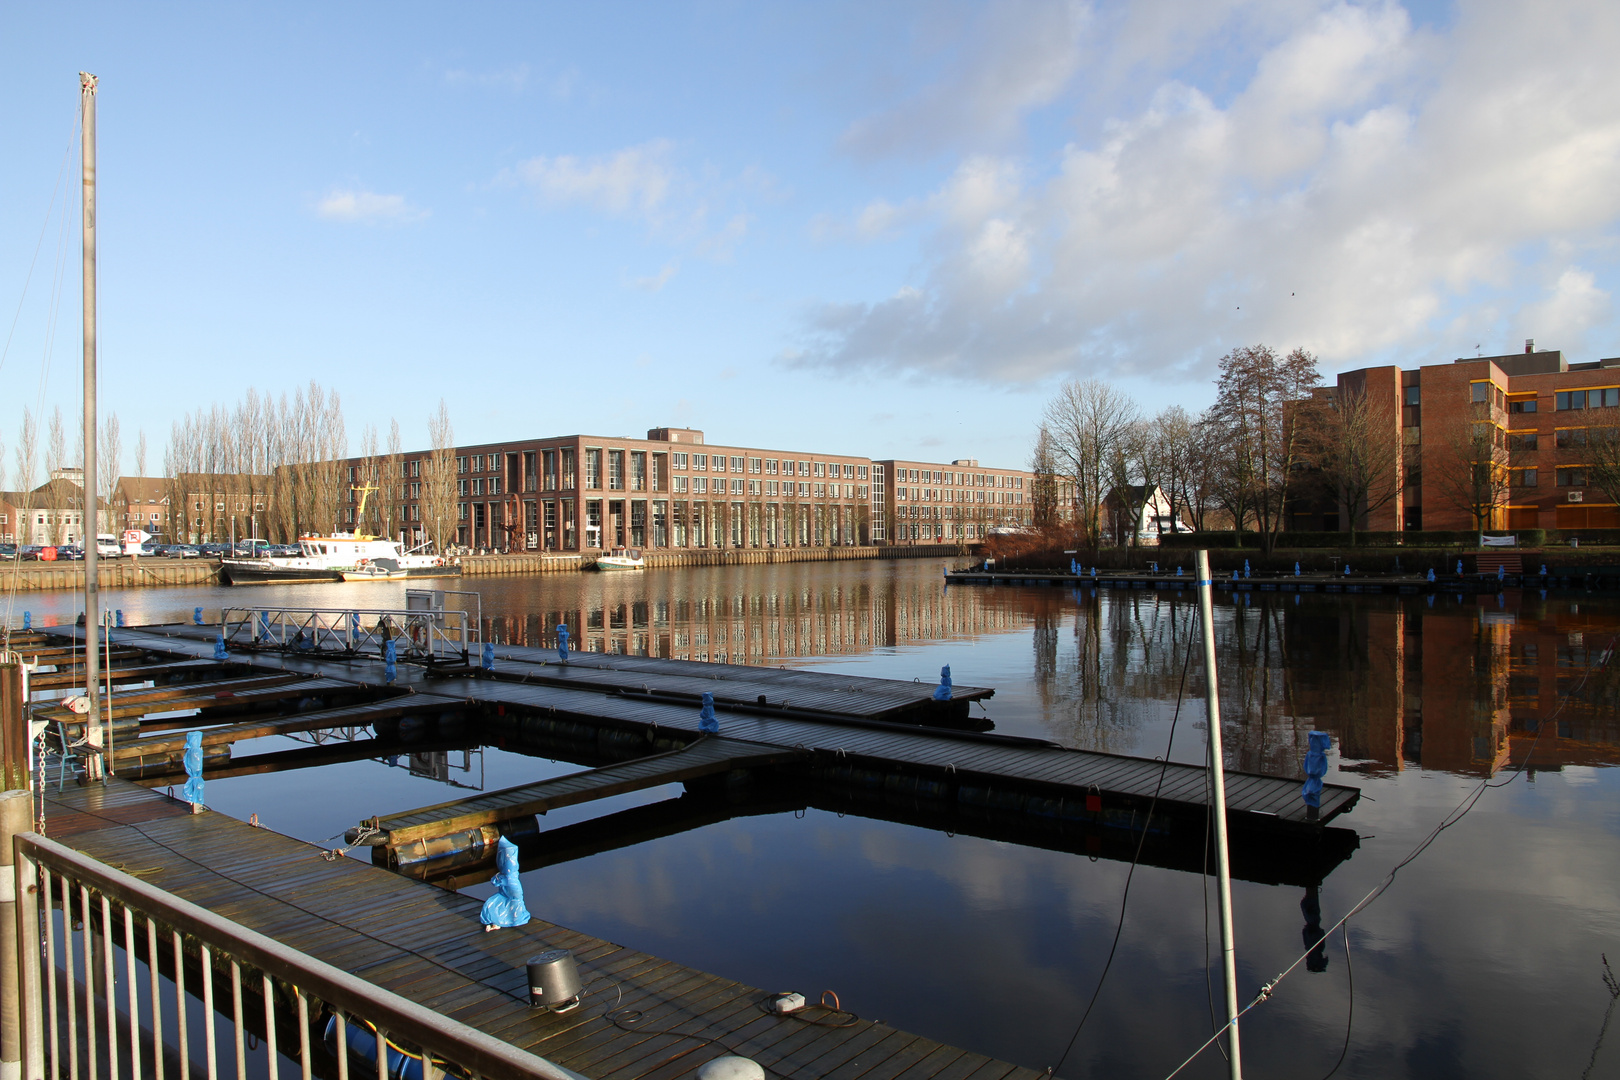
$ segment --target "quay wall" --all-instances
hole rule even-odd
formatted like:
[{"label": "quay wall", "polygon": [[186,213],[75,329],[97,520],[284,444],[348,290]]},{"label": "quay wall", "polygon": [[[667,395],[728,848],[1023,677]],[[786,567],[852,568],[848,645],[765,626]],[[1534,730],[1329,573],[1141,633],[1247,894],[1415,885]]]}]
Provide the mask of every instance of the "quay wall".
[{"label": "quay wall", "polygon": [[[723,566],[852,560],[928,558],[958,558],[971,555],[974,550],[961,544],[937,545],[808,547],[799,548],[644,551],[645,565],[650,568]],[[463,576],[530,574],[590,569],[595,567],[595,555],[523,553],[463,557],[459,561]]]},{"label": "quay wall", "polygon": [[[208,559],[186,559],[119,558],[98,560],[98,587],[103,589],[148,586],[204,585],[217,582],[220,566],[219,561]],[[22,591],[67,590],[83,589],[85,584],[84,562],[8,562],[0,567],[0,589]]]}]

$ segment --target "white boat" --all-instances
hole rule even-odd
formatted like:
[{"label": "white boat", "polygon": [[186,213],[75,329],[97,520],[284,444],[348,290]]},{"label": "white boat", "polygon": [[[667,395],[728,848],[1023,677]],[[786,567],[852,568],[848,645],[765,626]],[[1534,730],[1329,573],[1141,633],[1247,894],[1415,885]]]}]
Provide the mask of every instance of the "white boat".
[{"label": "white boat", "polygon": [[[222,577],[231,585],[292,583],[320,581],[369,580],[456,575],[460,567],[442,557],[423,552],[420,548],[406,551],[398,541],[357,532],[335,532],[329,535],[306,535],[299,539],[300,555],[288,557],[228,558],[221,561]],[[363,517],[365,501],[363,496],[356,517]],[[356,488],[366,494],[375,489]]]},{"label": "white boat", "polygon": [[596,561],[596,568],[602,571],[635,570],[644,568],[644,561],[641,548],[614,548],[609,555],[599,556]]}]

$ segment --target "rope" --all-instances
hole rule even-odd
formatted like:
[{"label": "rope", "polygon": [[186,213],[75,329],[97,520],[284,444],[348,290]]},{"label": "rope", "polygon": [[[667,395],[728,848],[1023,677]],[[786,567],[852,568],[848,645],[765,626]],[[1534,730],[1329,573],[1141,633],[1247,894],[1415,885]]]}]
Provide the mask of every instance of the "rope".
[{"label": "rope", "polygon": [[1189,634],[1186,654],[1166,750],[1162,760],[1160,772],[1122,892],[1119,915],[1108,955],[1090,1000],[1066,1047],[1056,1063],[1047,1069],[1048,1076],[1054,1076],[1070,1054],[1097,1001],[1116,954],[1122,934],[1132,881],[1150,828],[1153,814],[1168,767],[1184,695],[1185,685],[1192,657],[1193,637]]},{"label": "rope", "polygon": [[[379,828],[364,823],[358,827],[355,841],[348,845],[320,851],[320,857],[329,862],[334,862],[340,857],[345,856],[356,847],[365,846],[367,840],[376,835],[380,835],[384,831]],[[347,834],[340,832],[339,837]]]}]

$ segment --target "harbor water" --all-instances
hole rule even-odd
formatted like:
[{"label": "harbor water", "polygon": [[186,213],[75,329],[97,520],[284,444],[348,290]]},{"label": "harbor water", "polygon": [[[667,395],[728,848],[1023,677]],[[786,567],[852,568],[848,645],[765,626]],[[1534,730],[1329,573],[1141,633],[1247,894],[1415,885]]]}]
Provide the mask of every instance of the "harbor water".
[{"label": "harbor water", "polygon": [[[1620,626],[1620,602],[1598,595],[1512,590],[1482,597],[1218,594],[1215,611],[1227,767],[1299,777],[1310,730],[1333,735],[1329,782],[1360,786],[1363,801],[1336,825],[1360,833],[1360,847],[1313,889],[1242,880],[1233,885],[1240,993],[1247,997],[1310,952],[1243,1021],[1244,1072],[1252,1078],[1328,1075],[1394,1077],[1620,1076],[1620,1042],[1604,954],[1620,958],[1620,677],[1611,661]],[[524,874],[528,906],[538,917],[769,990],[835,991],[846,1008],[926,1037],[1065,1076],[1165,1077],[1210,1036],[1222,1005],[1213,879],[1200,874],[805,808],[743,815],[645,842],[615,846]],[[996,688],[981,711],[998,732],[1047,738],[1076,748],[1203,762],[1205,734],[1196,604],[1183,592],[945,587],[939,563],[871,561],[470,579],[490,641],[552,646],[557,624],[568,624],[575,648],[773,665],[934,682],[947,664],[956,683]],[[475,746],[208,782],[214,809],[328,845],[361,819],[572,771],[579,766]],[[403,608],[403,582],[319,586],[103,590],[102,600],[132,625],[217,618],[223,606]],[[11,625],[71,622],[80,610],[76,594],[31,593],[9,599]],[[549,813],[545,830],[680,796],[677,786]],[[1212,1047],[1181,1076],[1225,1077],[1226,1064]],[[1316,939],[1382,883],[1388,887],[1340,932]],[[297,744],[284,737],[236,746],[237,756]],[[587,1005],[612,1008],[612,986],[587,986]]]}]

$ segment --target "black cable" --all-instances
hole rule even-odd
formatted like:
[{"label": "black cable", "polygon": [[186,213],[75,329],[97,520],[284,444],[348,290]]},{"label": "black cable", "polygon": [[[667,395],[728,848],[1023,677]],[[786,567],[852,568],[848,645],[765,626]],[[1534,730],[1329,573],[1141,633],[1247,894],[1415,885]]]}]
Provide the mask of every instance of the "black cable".
[{"label": "black cable", "polygon": [[[1330,934],[1346,925],[1350,919],[1380,898],[1394,882],[1399,872],[1419,857],[1446,830],[1460,822],[1477,803],[1487,790],[1507,786],[1526,770],[1544,730],[1555,722],[1570,702],[1584,687],[1595,667],[1589,662],[1578,683],[1563,695],[1552,714],[1538,724],[1535,737],[1518,766],[1512,769],[1505,780],[1493,783],[1488,775],[1404,858],[1389,871],[1386,876],[1325,933]],[[1285,969],[1264,985],[1250,1002],[1238,1011],[1238,1018],[1272,997],[1278,984],[1298,967],[1307,957],[1311,949],[1294,959]],[[1216,1042],[1218,1035],[1213,1035],[1167,1076],[1166,1080],[1172,1080],[1212,1043]],[[1602,654],[1604,658],[1610,657],[1620,634],[1611,637]]]},{"label": "black cable", "polygon": [[1192,657],[1193,638],[1189,635],[1186,654],[1168,741],[1160,772],[1137,845],[1131,861],[1121,898],[1120,911],[1109,952],[1093,993],[1081,1018],[1057,1063],[1048,1068],[1048,1075],[1055,1075],[1065,1062],[1093,1010],[1112,965],[1122,933],[1132,881],[1150,828],[1153,814],[1168,767],[1184,695],[1185,684]]},{"label": "black cable", "polygon": [[1353,968],[1348,933],[1348,921],[1341,925],[1345,953],[1348,985],[1348,1003],[1346,1029],[1344,1041],[1339,1057],[1332,1069],[1324,1076],[1323,1080],[1331,1080],[1345,1061],[1350,1041],[1354,1010],[1354,993]]}]

